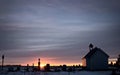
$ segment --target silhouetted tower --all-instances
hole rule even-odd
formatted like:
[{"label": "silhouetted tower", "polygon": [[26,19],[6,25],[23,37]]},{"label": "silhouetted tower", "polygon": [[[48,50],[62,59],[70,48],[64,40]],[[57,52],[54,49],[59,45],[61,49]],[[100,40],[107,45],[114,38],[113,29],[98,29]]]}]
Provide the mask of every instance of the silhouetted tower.
[{"label": "silhouetted tower", "polygon": [[89,46],[89,47],[90,52],[93,48],[93,44],[90,43]]},{"label": "silhouetted tower", "polygon": [[40,72],[40,57],[38,60],[38,69]]},{"label": "silhouetted tower", "polygon": [[4,55],[2,55],[2,69],[3,71],[4,61]]}]

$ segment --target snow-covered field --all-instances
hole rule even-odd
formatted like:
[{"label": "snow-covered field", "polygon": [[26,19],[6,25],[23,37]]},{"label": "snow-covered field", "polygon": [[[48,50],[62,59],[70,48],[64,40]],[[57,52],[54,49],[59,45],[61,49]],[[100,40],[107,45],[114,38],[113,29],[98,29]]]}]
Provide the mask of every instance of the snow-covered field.
[{"label": "snow-covered field", "polygon": [[77,72],[5,72],[7,73],[3,72],[5,73],[0,73],[0,75],[111,75],[112,72],[110,71],[81,71]]}]

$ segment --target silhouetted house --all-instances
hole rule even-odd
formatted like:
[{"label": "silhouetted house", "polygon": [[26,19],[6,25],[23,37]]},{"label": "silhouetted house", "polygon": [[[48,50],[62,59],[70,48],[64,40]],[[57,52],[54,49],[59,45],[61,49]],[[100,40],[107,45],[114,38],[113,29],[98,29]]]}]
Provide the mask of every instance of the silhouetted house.
[{"label": "silhouetted house", "polygon": [[92,45],[88,46],[91,47],[89,52],[82,58],[82,63],[85,68],[86,66],[86,69],[91,70],[104,70],[108,69],[108,60],[109,56],[102,50],[101,49],[96,47],[94,49]]},{"label": "silhouetted house", "polygon": [[45,71],[49,72],[50,70],[50,64],[46,64],[45,69]]},{"label": "silhouetted house", "polygon": [[62,66],[62,71],[67,71],[67,66],[65,65]]}]

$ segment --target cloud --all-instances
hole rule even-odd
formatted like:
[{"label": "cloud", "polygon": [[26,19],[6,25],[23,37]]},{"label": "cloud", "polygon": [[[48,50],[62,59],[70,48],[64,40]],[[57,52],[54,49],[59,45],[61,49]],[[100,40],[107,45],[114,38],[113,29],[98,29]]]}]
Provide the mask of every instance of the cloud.
[{"label": "cloud", "polygon": [[[113,57],[117,57],[115,56],[118,55],[119,51],[119,45],[120,39],[119,41],[120,36],[119,35],[120,29],[119,24],[120,14],[119,16],[120,11],[118,9],[120,8],[119,1],[115,1],[109,0],[109,2],[106,0],[102,0],[98,1],[94,0],[93,1],[85,0],[84,1],[80,0],[50,0],[52,1],[46,0],[39,0],[35,1],[31,0],[29,2],[25,0],[24,1],[20,1],[12,0],[12,2],[7,2],[2,0],[0,6],[0,10],[1,8],[2,12],[0,12],[0,44],[1,52],[5,52],[9,58],[16,57],[15,59],[20,58],[26,57],[26,59],[30,57],[32,58],[33,56],[37,57],[41,56],[42,57],[51,57],[51,58],[55,57],[57,58],[51,60],[59,60],[63,61],[67,61],[67,57],[69,62],[71,58],[79,62],[78,60],[87,52],[89,51],[88,48],[88,44],[92,42],[94,44],[97,46],[102,48]],[[74,56],[74,58],[71,57]]]}]

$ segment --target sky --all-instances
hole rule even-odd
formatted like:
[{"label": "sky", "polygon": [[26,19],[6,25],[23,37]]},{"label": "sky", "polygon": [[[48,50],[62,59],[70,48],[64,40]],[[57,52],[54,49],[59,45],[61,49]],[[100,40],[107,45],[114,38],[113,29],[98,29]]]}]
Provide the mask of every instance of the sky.
[{"label": "sky", "polygon": [[90,43],[93,43],[93,45],[100,48],[107,53],[110,57],[111,58],[117,58],[120,53],[120,4],[120,0],[0,0],[0,56],[5,55],[5,64],[20,64],[24,65],[29,64],[37,64],[38,58],[42,59],[41,60],[41,64],[45,64],[48,63],[52,65],[69,64],[67,65],[74,64],[80,64],[81,60],[82,57],[89,52],[89,48],[88,47]]}]

